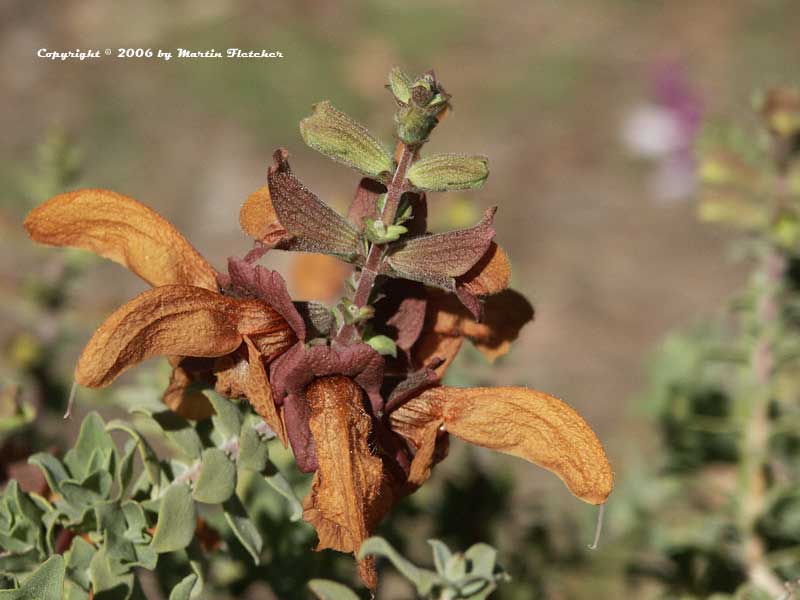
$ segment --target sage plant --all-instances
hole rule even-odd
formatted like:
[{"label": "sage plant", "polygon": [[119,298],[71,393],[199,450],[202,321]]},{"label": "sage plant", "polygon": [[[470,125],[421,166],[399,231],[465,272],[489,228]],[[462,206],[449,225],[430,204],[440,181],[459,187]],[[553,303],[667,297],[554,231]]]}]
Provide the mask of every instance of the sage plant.
[{"label": "sage plant", "polygon": [[800,329],[797,266],[800,253],[800,90],[778,87],[756,100],[762,126],[755,132],[732,127],[708,132],[701,147],[699,215],[703,221],[725,224],[743,232],[739,251],[751,261],[753,273],[722,318],[698,325],[694,331],[669,339],[656,366],[650,398],[663,434],[665,460],[649,491],[659,499],[649,504],[648,537],[659,557],[637,561],[637,569],[658,577],[672,596],[703,597],[791,598],[800,570],[797,481],[800,474],[798,413]]},{"label": "sage plant", "polygon": [[[299,470],[314,474],[311,489],[302,504],[302,517],[317,529],[318,548],[357,554],[360,579],[372,590],[378,585],[373,552],[358,551],[395,503],[424,484],[436,463],[446,457],[450,436],[525,459],[557,474],[575,496],[591,504],[603,504],[612,490],[612,472],[600,442],[586,422],[564,402],[545,393],[520,387],[460,388],[444,386],[439,382],[466,339],[492,359],[506,352],[522,327],[534,317],[526,298],[509,289],[509,258],[494,241],[493,208],[472,228],[441,233],[427,232],[428,192],[479,188],[488,176],[488,158],[469,154],[421,154],[426,141],[449,109],[451,98],[431,71],[413,79],[394,68],[387,86],[395,106],[396,152],[392,152],[359,123],[324,101],[299,125],[303,139],[312,149],[363,174],[346,219],[303,185],[290,166],[286,149],[275,150],[265,185],[249,197],[240,211],[240,224],[255,244],[245,256],[229,258],[226,271],[215,270],[171,224],[141,202],[109,190],[85,189],[58,194],[32,211],[24,223],[31,238],[46,245],[80,247],[121,264],[153,286],[115,311],[98,328],[81,354],[74,374],[77,385],[94,388],[106,387],[125,371],[151,357],[167,356],[174,370],[163,400],[186,431],[229,412],[214,393],[233,400],[245,400],[264,422],[243,430],[244,415],[200,451],[197,466],[150,483],[144,514],[133,514],[135,529],[156,519],[152,540],[143,534],[135,539],[149,548],[162,538],[164,514],[185,515],[185,511],[165,507],[168,498],[234,505],[227,512],[258,560],[257,537],[237,504],[231,485],[197,496],[206,473],[236,473],[235,464],[250,457],[243,450],[245,431],[256,430],[251,446],[271,434],[292,450]],[[355,267],[345,296],[332,305],[291,299],[281,275],[256,263],[268,251],[310,252],[328,255]],[[187,539],[181,536],[168,550],[184,549]],[[462,583],[449,579],[447,597]],[[214,455],[213,467],[206,467],[205,454]],[[473,585],[474,593],[488,593],[484,587]],[[483,580],[494,586],[491,572]]]}]

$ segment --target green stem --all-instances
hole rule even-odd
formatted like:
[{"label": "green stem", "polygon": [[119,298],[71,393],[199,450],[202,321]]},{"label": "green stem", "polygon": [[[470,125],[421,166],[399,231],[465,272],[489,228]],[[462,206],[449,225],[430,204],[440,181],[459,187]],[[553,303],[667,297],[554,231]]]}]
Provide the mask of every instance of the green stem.
[{"label": "green stem", "polygon": [[747,423],[740,445],[739,496],[738,516],[739,528],[742,538],[742,552],[749,580],[755,586],[777,596],[783,593],[785,587],[766,562],[764,543],[757,530],[758,521],[766,505],[767,482],[765,473],[770,435],[769,402],[771,397],[774,368],[775,322],[779,317],[777,309],[778,293],[783,272],[774,265],[783,261],[783,257],[776,249],[770,249],[758,274],[765,280],[755,283],[761,288],[756,305],[756,340],[752,348],[749,368],[746,377],[745,389],[751,391],[739,397],[739,409]]}]

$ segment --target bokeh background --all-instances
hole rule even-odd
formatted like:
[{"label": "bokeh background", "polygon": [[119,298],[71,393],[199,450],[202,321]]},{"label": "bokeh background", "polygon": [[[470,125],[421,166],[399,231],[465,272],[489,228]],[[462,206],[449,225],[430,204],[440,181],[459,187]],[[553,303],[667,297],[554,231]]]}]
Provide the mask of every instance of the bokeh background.
[{"label": "bokeh background", "polygon": [[[648,358],[668,331],[713,312],[744,280],[745,268],[731,259],[726,232],[697,223],[692,198],[662,198],[655,183],[661,160],[644,160],[623,139],[640,107],[657,102],[657,83],[664,70],[676,71],[707,123],[719,118],[749,120],[752,90],[795,79],[800,71],[800,13],[792,0],[642,2],[633,0],[482,2],[383,0],[336,2],[130,1],[77,3],[7,0],[0,5],[0,232],[0,333],[5,348],[0,372],[5,382],[18,381],[22,363],[43,350],[36,345],[53,314],[30,305],[30,280],[61,272],[60,251],[36,248],[20,227],[26,211],[50,193],[35,185],[44,141],[65,133],[80,153],[82,170],[70,187],[104,187],[138,198],[169,218],[216,267],[250,247],[238,226],[238,208],[250,192],[262,185],[273,149],[288,147],[296,174],[325,200],[344,209],[359,177],[305,148],[296,125],[317,100],[328,99],[389,141],[393,103],[383,87],[392,65],[414,74],[432,67],[453,97],[454,111],[435,133],[427,150],[483,153],[490,157],[491,177],[481,190],[468,195],[434,194],[429,203],[434,225],[440,229],[471,224],[485,206],[497,205],[497,238],[512,258],[514,286],[531,298],[537,310],[536,322],[525,329],[511,354],[492,367],[467,352],[452,376],[493,383],[530,385],[566,399],[586,416],[605,442],[619,479],[653,458],[659,452],[652,430],[636,403],[644,384]],[[587,597],[578,590],[620,590],[626,548],[614,548],[613,500],[605,554],[588,562],[570,548],[583,546],[595,513],[574,500],[548,473],[455,447],[462,458],[443,468],[442,487],[427,495],[432,507],[462,485],[485,492],[463,516],[481,523],[449,539],[469,545],[484,533],[511,553],[540,555],[562,579],[517,597]],[[83,344],[105,315],[145,285],[114,265],[96,262],[70,284],[68,300],[53,309],[71,328],[64,344],[48,357],[47,372],[66,381]],[[284,59],[117,59],[52,61],[35,57],[37,50],[156,48],[280,50]],[[531,538],[506,542],[483,519],[525,524]],[[69,436],[54,414],[44,411],[40,427]],[[472,463],[493,482],[466,481],[461,469]],[[530,582],[541,576],[524,560],[514,560],[522,566],[515,578]],[[268,257],[266,265],[288,267],[287,257]],[[559,527],[538,531],[542,516]],[[80,396],[89,406],[99,402],[87,391]],[[542,550],[542,537],[553,536],[548,549]]]}]

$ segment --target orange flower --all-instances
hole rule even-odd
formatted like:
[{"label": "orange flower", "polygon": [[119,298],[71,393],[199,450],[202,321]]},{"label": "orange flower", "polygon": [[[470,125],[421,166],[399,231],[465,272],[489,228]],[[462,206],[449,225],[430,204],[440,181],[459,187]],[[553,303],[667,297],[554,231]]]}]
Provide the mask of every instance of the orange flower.
[{"label": "orange flower", "polygon": [[232,396],[246,396],[285,444],[287,439],[285,428],[272,400],[264,365],[295,343],[296,335],[287,321],[263,296],[250,290],[221,289],[220,282],[230,286],[230,278],[219,275],[171,224],[149,208],[131,198],[107,190],[88,189],[58,195],[35,209],[26,217],[25,228],[35,241],[56,246],[70,246],[88,250],[125,266],[153,286],[118,309],[97,330],[82,353],[75,371],[76,382],[89,388],[104,387],[129,368],[151,357],[162,355],[172,356],[173,374],[164,398],[166,404],[184,416],[197,419],[211,414],[210,405],[203,395],[193,390],[192,382],[204,380]]},{"label": "orange flower", "polygon": [[[317,528],[320,548],[357,553],[362,541],[371,534],[392,506],[427,480],[434,464],[446,456],[449,434],[474,444],[526,459],[557,474],[575,496],[591,504],[604,504],[613,486],[613,474],[600,441],[580,415],[562,401],[545,393],[518,387],[460,389],[440,386],[439,379],[468,338],[491,360],[507,352],[522,327],[534,317],[533,309],[521,294],[508,289],[511,265],[501,248],[490,240],[476,259],[441,289],[400,278],[383,281],[371,325],[375,332],[392,338],[401,352],[395,357],[379,357],[364,344],[341,345],[334,343],[304,349],[296,347],[275,361],[271,373],[277,396],[286,395],[285,408],[296,405],[294,424],[307,426],[301,453],[295,452],[302,469],[315,472],[312,488],[304,502],[304,518]],[[258,192],[259,211],[252,209],[253,195],[244,207],[239,221],[261,246],[282,249],[308,245],[296,231],[282,225],[268,190]],[[348,216],[360,233],[366,219],[376,217],[375,200],[386,190],[381,183],[366,178],[360,183]],[[426,199],[422,193],[409,199],[415,218],[406,224],[411,234],[425,234]],[[374,565],[368,560],[358,564],[361,577],[370,588],[376,585]],[[276,168],[289,172],[284,155],[276,154]]]},{"label": "orange flower", "polygon": [[[446,457],[449,436],[526,459],[557,474],[576,497],[593,504],[603,504],[612,490],[612,471],[598,438],[581,417],[563,402],[544,393],[518,387],[459,389],[440,385],[440,377],[468,338],[491,360],[505,353],[523,326],[533,318],[533,307],[518,293],[508,289],[511,268],[504,251],[493,242],[492,210],[473,228],[441,234],[428,234],[426,194],[406,187],[402,177],[392,193],[403,202],[402,236],[375,238],[379,198],[387,188],[376,180],[362,179],[346,220],[296,180],[281,149],[268,173],[268,187],[257,190],[242,206],[239,224],[257,243],[245,259],[229,259],[227,276],[216,272],[166,220],[130,198],[102,190],[84,190],[57,196],[31,212],[24,225],[33,239],[50,245],[83,247],[126,266],[154,286],[113,313],[95,333],[77,363],[76,381],[90,387],[106,386],[123,371],[154,355],[170,355],[175,370],[164,400],[175,410],[198,419],[208,414],[205,400],[190,383],[203,382],[230,397],[246,397],[283,441],[290,443],[299,469],[314,473],[311,490],[304,501],[304,517],[319,533],[319,547],[355,553],[397,501],[426,482],[435,463]],[[280,275],[252,263],[271,248],[334,255],[360,270],[359,288],[370,283],[359,301],[344,299],[334,310],[317,302],[292,302]],[[368,559],[359,563],[359,573],[369,588],[377,585],[374,564]],[[383,357],[369,343],[380,338],[383,345]],[[407,167],[412,159],[406,151],[397,159]]]}]

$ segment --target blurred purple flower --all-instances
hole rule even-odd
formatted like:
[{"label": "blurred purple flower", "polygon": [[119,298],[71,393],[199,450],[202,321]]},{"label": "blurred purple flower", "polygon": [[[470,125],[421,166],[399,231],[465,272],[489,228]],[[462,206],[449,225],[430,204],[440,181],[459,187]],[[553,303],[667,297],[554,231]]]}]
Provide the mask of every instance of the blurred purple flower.
[{"label": "blurred purple flower", "polygon": [[637,106],[626,117],[622,133],[623,141],[633,154],[657,163],[652,183],[654,195],[660,200],[673,201],[687,198],[692,194],[695,184],[695,161],[693,149],[694,141],[700,126],[702,113],[700,101],[690,88],[684,68],[676,63],[667,63],[656,68],[652,89],[652,100],[648,103]]}]

